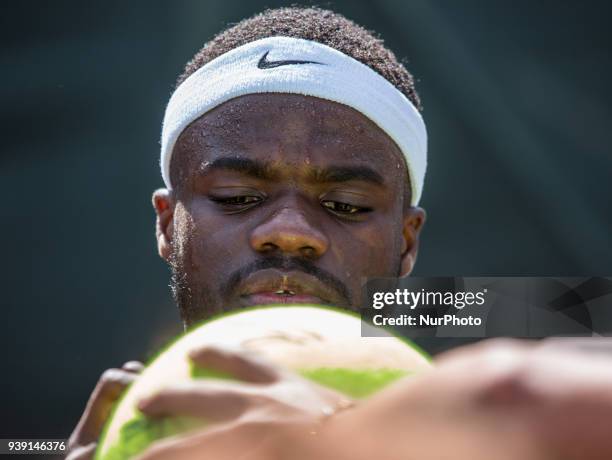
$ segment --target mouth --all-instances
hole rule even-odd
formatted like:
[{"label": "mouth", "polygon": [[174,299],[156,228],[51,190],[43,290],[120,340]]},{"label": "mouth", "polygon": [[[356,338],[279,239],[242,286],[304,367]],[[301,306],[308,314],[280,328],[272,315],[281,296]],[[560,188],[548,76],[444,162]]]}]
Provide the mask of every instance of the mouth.
[{"label": "mouth", "polygon": [[315,277],[299,271],[293,271],[287,272],[274,269],[263,269],[248,276],[239,287],[240,299],[243,306],[249,306],[275,304],[308,304],[337,305],[339,301],[337,292],[323,283]]}]

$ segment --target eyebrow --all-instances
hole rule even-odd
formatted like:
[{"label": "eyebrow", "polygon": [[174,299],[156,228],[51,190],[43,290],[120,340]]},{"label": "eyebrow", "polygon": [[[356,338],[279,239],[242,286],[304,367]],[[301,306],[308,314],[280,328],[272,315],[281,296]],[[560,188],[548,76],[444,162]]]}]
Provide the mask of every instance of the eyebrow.
[{"label": "eyebrow", "polygon": [[313,181],[325,183],[337,182],[358,181],[368,182],[378,185],[384,185],[384,179],[381,174],[366,166],[330,166],[324,168],[318,169],[313,172],[311,176]]},{"label": "eyebrow", "polygon": [[250,176],[255,178],[264,180],[274,178],[275,176],[272,169],[269,164],[248,158],[242,157],[223,157],[217,159],[210,163],[203,165],[201,169],[202,173],[207,173],[214,170],[227,170],[236,172]]},{"label": "eyebrow", "polygon": [[[329,183],[355,181],[359,181],[368,182],[377,185],[384,185],[385,182],[383,176],[370,167],[362,166],[333,165],[322,168],[317,168],[308,173],[308,177],[310,181],[318,183]],[[202,173],[207,173],[214,170],[225,170],[237,172],[261,180],[271,180],[278,177],[278,173],[272,165],[268,163],[244,157],[222,157],[203,165],[201,169]]]}]

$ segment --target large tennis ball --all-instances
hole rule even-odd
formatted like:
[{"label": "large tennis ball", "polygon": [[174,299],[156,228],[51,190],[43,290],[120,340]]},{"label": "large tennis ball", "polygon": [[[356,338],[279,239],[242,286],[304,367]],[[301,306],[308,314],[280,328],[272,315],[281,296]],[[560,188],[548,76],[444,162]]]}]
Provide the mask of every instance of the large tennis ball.
[{"label": "large tennis ball", "polygon": [[96,460],[123,460],[138,454],[154,441],[201,425],[202,421],[181,417],[149,420],[137,411],[136,405],[139,400],[169,385],[196,378],[216,378],[223,377],[205,369],[194,368],[188,357],[189,351],[207,345],[223,346],[242,349],[257,353],[268,361],[301,374],[311,380],[354,398],[366,397],[399,378],[429,368],[430,364],[425,354],[409,343],[383,331],[383,337],[361,337],[362,321],[354,314],[334,309],[310,306],[281,306],[243,310],[211,320],[183,336],[162,352],[150,363],[139,378],[128,390],[118,404],[104,431],[96,455]]}]

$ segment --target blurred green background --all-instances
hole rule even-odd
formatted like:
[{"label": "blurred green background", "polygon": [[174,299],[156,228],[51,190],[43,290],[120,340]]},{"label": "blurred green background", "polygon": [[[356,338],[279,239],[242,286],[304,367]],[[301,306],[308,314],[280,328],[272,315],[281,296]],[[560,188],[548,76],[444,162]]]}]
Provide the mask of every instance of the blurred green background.
[{"label": "blurred green background", "polygon": [[[274,1],[109,1],[99,2],[13,2],[4,6],[0,21],[2,72],[0,76],[2,146],[0,164],[2,261],[0,437],[68,437],[100,372],[131,359],[144,359],[181,328],[168,288],[169,271],[156,254],[151,192],[162,184],[158,169],[158,143],[162,115],[178,73],[200,46],[225,26],[268,7],[291,3]],[[417,78],[430,138],[428,175],[422,204],[429,213],[415,275],[612,275],[611,131],[612,127],[610,3],[542,0],[384,0],[320,3],[379,33]]]}]

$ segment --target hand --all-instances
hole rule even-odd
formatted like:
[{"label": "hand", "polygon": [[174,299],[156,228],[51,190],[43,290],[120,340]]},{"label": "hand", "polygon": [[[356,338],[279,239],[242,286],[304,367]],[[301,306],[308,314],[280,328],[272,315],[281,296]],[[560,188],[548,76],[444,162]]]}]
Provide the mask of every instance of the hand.
[{"label": "hand", "polygon": [[[609,429],[612,419],[612,340],[588,340],[548,340],[539,343],[515,340],[494,340],[459,348],[441,356],[432,372],[397,385],[382,392],[352,411],[336,416],[328,425],[327,444],[320,459],[415,458],[422,459],[514,459],[531,460],[556,459],[602,460],[612,458],[612,440]],[[355,433],[365,433],[355,442],[351,440]]]},{"label": "hand", "polygon": [[86,407],[68,442],[68,454],[65,460],[88,460],[93,459],[98,440],[103,427],[111,412],[113,405],[118,399],[129,384],[133,382],[144,367],[141,362],[131,361],[126,363],[119,369],[108,369],[101,376],[87,403]]},{"label": "hand", "polygon": [[612,440],[609,433],[612,414],[612,340],[548,340],[539,343],[515,340],[493,340],[455,350],[439,357],[436,369],[426,374],[399,382],[351,410],[340,413],[315,429],[316,435],[296,425],[267,423],[245,425],[210,431],[198,439],[184,439],[190,446],[192,455],[183,458],[200,458],[266,460],[291,458],[295,460],[368,460],[374,458],[385,460],[415,459],[422,460],[565,460],[609,460],[612,456]]},{"label": "hand", "polygon": [[267,443],[273,448],[275,435],[293,430],[308,432],[324,417],[331,414],[339,407],[351,404],[350,400],[344,396],[313,383],[290,372],[273,366],[253,356],[214,347],[209,347],[192,352],[189,357],[198,366],[223,372],[231,375],[240,382],[214,380],[198,380],[168,388],[140,402],[139,409],[149,417],[179,415],[201,418],[215,425],[194,432],[158,441],[137,458],[141,460],[165,459],[214,458],[222,453],[232,458],[248,453],[253,456],[257,447]]}]

